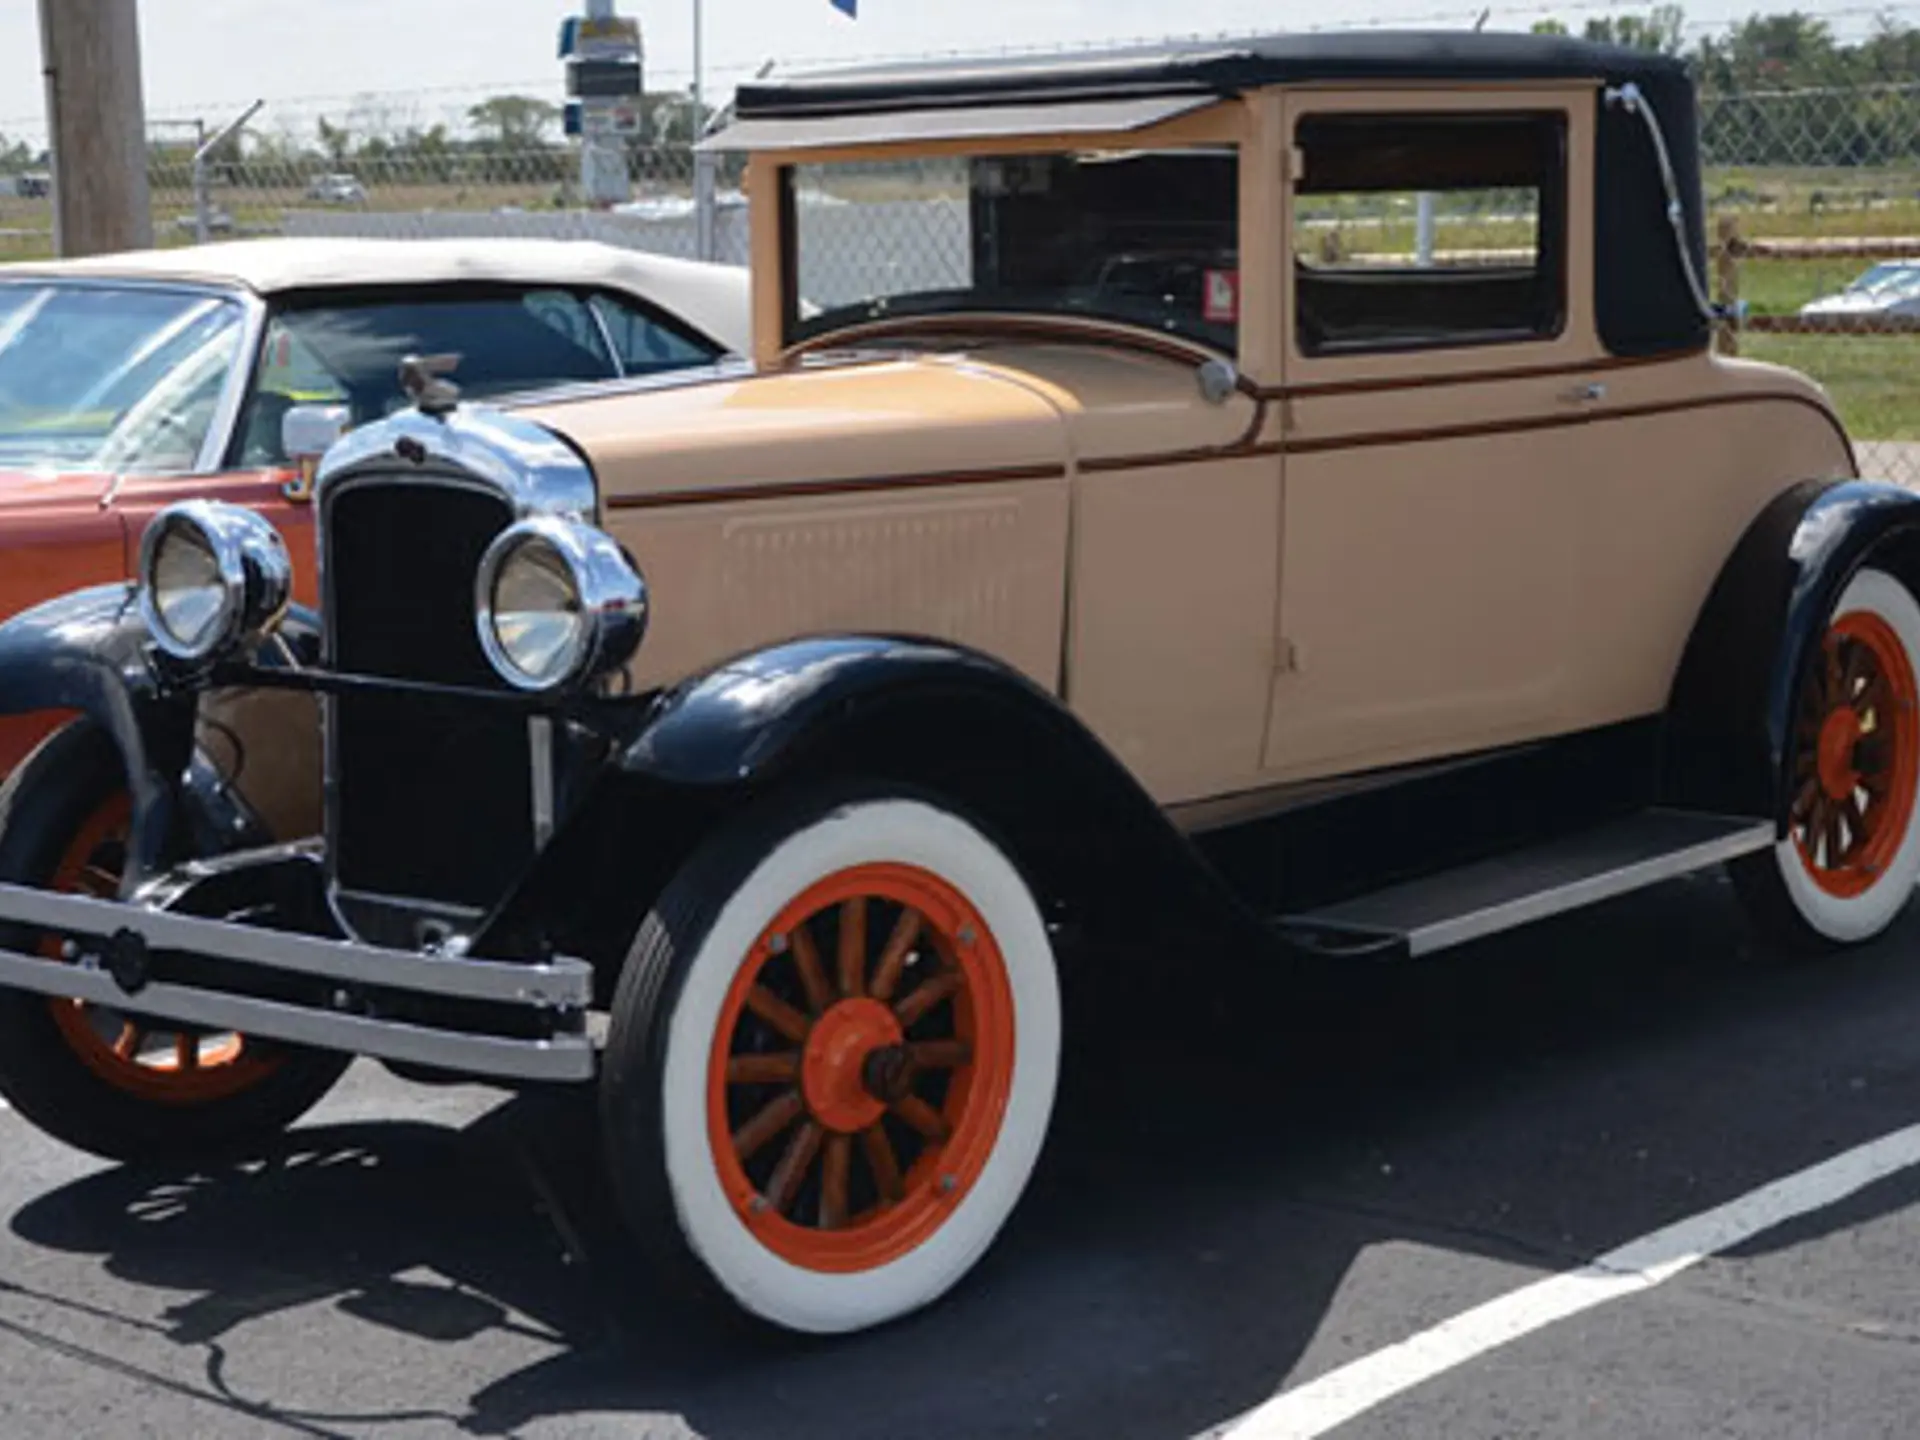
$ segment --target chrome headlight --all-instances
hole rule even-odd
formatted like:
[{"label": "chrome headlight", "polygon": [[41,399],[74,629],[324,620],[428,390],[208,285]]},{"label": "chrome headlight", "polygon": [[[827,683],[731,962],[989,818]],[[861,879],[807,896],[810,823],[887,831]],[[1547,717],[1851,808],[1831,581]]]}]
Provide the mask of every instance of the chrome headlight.
[{"label": "chrome headlight", "polygon": [[575,686],[617,669],[630,659],[644,637],[649,606],[645,582],[624,550],[605,532],[555,516],[539,516],[514,524],[495,540],[482,559],[477,578],[476,602],[479,637],[489,659],[502,678],[520,690],[543,693]]},{"label": "chrome headlight", "polygon": [[198,663],[214,658],[275,626],[286,612],[292,589],[292,563],[283,539],[268,521],[251,510],[218,502],[186,501],[161,510],[143,536],[139,573],[139,601],[143,619],[155,645],[178,660]]}]

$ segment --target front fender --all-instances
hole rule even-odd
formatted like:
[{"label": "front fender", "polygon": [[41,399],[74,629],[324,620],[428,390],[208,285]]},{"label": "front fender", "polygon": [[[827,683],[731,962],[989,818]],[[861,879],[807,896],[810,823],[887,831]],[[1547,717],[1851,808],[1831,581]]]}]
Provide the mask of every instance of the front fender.
[{"label": "front fender", "polygon": [[[842,726],[909,698],[933,715],[946,703],[955,726],[981,702],[1021,713],[1031,723],[1072,738],[1106,758],[1098,743],[1051,696],[1018,673],[979,652],[933,641],[883,636],[835,636],[791,642],[735,660],[666,694],[644,728],[619,757],[622,770],[674,785],[701,787],[734,786],[771,780],[828,727]],[[954,741],[942,726],[921,738],[931,748]],[[1112,761],[1114,783],[1134,784]]]},{"label": "front fender", "polygon": [[[195,679],[165,670],[155,659],[131,584],[113,584],[73,592],[23,612],[0,626],[0,716],[76,711],[107,732],[122,757],[131,803],[126,882],[130,888],[160,869],[183,820],[181,790],[193,759],[195,723],[201,686]],[[296,648],[310,652],[318,632],[317,618],[297,608],[284,621],[280,635]],[[259,663],[283,663],[278,645],[265,646]]]},{"label": "front fender", "polygon": [[1797,684],[1822,643],[1833,607],[1857,571],[1868,562],[1888,569],[1920,596],[1920,496],[1890,484],[1806,482],[1781,493],[1749,526],[1711,591],[1685,652],[1670,702],[1664,791],[1670,802],[1693,808],[1772,817],[1786,835],[1794,700]]},{"label": "front fender", "polygon": [[615,967],[654,898],[707,837],[762,796],[787,787],[855,783],[930,794],[962,810],[994,834],[1045,901],[1093,931],[1123,915],[1137,933],[1142,914],[1164,913],[1175,925],[1245,921],[1263,940],[1266,932],[1130,773],[1053,695],[989,656],[938,641],[852,634],[791,642],[731,662],[658,697],[475,946],[476,953],[518,954],[550,946]]},{"label": "front fender", "polygon": [[134,885],[158,868],[174,829],[177,811],[176,786],[168,779],[183,774],[192,756],[194,697],[171,694],[152,661],[133,585],[113,584],[73,592],[23,612],[0,627],[0,714],[17,715],[45,711],[79,712],[107,732],[122,756],[132,805],[126,883]]}]

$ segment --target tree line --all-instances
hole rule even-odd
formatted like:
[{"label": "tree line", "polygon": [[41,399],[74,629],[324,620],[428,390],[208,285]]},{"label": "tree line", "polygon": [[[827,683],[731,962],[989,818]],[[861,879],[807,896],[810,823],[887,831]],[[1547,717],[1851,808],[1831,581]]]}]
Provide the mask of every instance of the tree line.
[{"label": "tree line", "polygon": [[[1802,11],[1758,14],[1697,38],[1682,5],[1658,4],[1641,13],[1587,19],[1577,31],[1562,21],[1544,20],[1534,29],[1652,50],[1689,59],[1702,85],[1704,138],[1710,163],[1731,166],[1902,166],[1920,162],[1920,28],[1887,14],[1860,39],[1843,40],[1828,21]],[[499,94],[468,107],[463,124],[422,124],[372,99],[348,113],[321,117],[306,134],[286,129],[250,133],[217,158],[218,179],[251,188],[331,172],[351,172],[368,184],[528,184],[567,187],[575,171],[571,146],[560,133],[561,109],[543,98]],[[689,95],[670,91],[640,97],[637,132],[627,139],[633,171],[639,181],[684,181],[691,171],[687,152],[700,124]],[[193,145],[157,142],[151,153],[156,186],[187,185]],[[0,135],[0,175],[44,167],[45,155]]]},{"label": "tree line", "polygon": [[[1703,142],[1709,162],[1720,166],[1891,167],[1920,162],[1920,29],[1889,14],[1879,17],[1862,40],[1842,41],[1828,21],[1799,11],[1754,16],[1689,44],[1690,26],[1683,6],[1664,3],[1642,14],[1588,20],[1581,31],[1585,38],[1685,57],[1691,64],[1701,85]],[[1534,28],[1541,33],[1570,34],[1568,25],[1547,20]]]}]

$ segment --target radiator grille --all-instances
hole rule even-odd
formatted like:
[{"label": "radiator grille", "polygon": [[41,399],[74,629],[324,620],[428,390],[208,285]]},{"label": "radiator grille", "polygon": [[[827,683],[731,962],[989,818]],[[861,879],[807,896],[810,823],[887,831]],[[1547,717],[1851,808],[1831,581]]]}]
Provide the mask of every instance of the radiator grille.
[{"label": "radiator grille", "polygon": [[[525,719],[494,707],[424,697],[347,695],[330,701],[332,864],[337,885],[353,892],[482,907],[498,900],[534,847]],[[326,630],[330,665],[340,672],[497,690],[505,689],[480,648],[474,621],[474,577],[486,546],[513,518],[503,499],[470,488],[366,481],[330,498],[324,516]]]}]

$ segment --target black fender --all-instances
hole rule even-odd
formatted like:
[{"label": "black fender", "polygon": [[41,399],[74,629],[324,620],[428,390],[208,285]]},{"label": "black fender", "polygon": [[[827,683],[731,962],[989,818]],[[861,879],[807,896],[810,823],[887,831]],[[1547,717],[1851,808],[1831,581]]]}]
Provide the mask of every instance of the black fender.
[{"label": "black fender", "polygon": [[1920,496],[1889,484],[1854,482],[1805,482],[1780,493],[1749,526],[1717,578],[1682,656],[1668,711],[1662,790],[1666,802],[1683,807],[1774,818],[1783,839],[1787,832],[1790,791],[1788,772],[1795,692],[1807,666],[1819,652],[1833,607],[1857,571],[1870,562],[1893,573],[1920,596]]},{"label": "black fender", "polygon": [[1106,747],[1051,694],[992,657],[944,641],[850,634],[791,642],[740,658],[661,695],[474,947],[477,954],[560,947],[616,966],[653,899],[706,835],[735,809],[776,788],[851,778],[936,795],[961,809],[994,834],[1060,919],[1093,932],[1104,913],[1123,911],[1134,940],[1150,914],[1184,926],[1223,921],[1236,939],[1270,935]]},{"label": "black fender", "polygon": [[[111,584],[73,592],[24,611],[0,626],[0,715],[53,711],[79,712],[109,736],[122,756],[132,807],[126,882],[131,886],[160,871],[184,825],[204,832],[208,817],[201,814],[195,790],[207,783],[205,772],[194,765],[194,727],[201,681],[157,660],[137,605],[137,588],[128,584]],[[316,654],[319,624],[312,611],[297,607],[284,619],[279,636],[297,653]],[[255,660],[268,666],[287,663],[280,644],[268,643]]]}]

